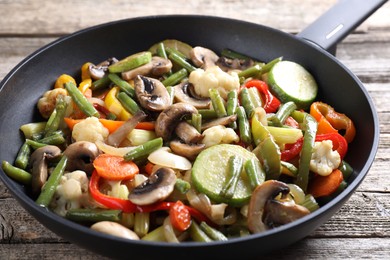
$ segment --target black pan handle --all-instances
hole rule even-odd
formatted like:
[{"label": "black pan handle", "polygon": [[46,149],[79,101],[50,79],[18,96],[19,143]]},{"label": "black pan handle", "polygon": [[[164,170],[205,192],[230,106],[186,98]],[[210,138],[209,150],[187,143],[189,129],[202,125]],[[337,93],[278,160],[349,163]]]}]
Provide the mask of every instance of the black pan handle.
[{"label": "black pan handle", "polygon": [[340,0],[332,7],[315,21],[298,34],[297,36],[305,39],[321,47],[334,55],[335,53],[337,43],[341,42],[344,38],[363,22],[380,7],[389,0]]}]

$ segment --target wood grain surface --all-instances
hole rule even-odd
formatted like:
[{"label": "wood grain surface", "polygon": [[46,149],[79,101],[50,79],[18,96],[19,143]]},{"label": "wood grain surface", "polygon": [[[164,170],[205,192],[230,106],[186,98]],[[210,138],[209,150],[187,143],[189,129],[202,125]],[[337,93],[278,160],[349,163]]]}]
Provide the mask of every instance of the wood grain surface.
[{"label": "wood grain surface", "polygon": [[[390,259],[390,79],[390,2],[386,4],[338,45],[336,57],[362,80],[375,104],[380,122],[380,143],[376,158],[367,176],[357,190],[339,212],[306,238],[280,251],[268,255],[263,259],[340,259],[349,258]],[[113,0],[109,1],[87,0],[47,1],[31,0],[0,0],[0,81],[15,66],[28,55],[43,46],[64,35],[92,26],[111,21],[133,17],[163,14],[191,14],[212,15],[240,19],[273,27],[289,33],[296,33],[312,22],[336,2],[336,0],[284,0],[280,1],[258,0],[197,0],[157,1]],[[104,258],[68,242],[45,228],[23,209],[11,195],[4,185],[0,181],[0,259],[102,259]]]}]

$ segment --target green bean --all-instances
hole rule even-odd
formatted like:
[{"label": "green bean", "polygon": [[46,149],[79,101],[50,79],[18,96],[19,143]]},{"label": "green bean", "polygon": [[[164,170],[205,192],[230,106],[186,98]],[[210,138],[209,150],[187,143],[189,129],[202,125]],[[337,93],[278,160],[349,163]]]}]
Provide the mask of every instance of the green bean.
[{"label": "green bean", "polygon": [[165,50],[168,55],[169,58],[169,54],[173,54],[172,53],[180,57],[185,60],[187,59],[187,56],[178,50],[174,49],[175,48],[166,47]]},{"label": "green bean", "polygon": [[53,116],[54,114],[53,118],[51,115],[45,127],[45,137],[49,136],[49,135],[58,130],[59,127],[61,122],[63,122],[65,114],[67,108],[67,104],[64,98],[60,96],[57,100],[55,108],[52,114]]},{"label": "green bean", "polygon": [[26,141],[25,141],[30,147],[34,149],[34,150],[44,146],[48,145],[48,144],[37,142],[39,141],[35,141],[30,139],[26,139]]},{"label": "green bean", "polygon": [[109,86],[112,81],[108,78],[108,75],[106,75],[100,79],[97,80],[93,82],[92,81],[91,90],[94,91],[98,90],[103,89]]},{"label": "green bean", "polygon": [[258,72],[257,76],[258,78],[262,76],[261,75],[266,73],[270,71],[274,65],[283,59],[283,57],[279,57],[267,63],[263,66],[262,66],[260,71]]},{"label": "green bean", "polygon": [[190,190],[191,186],[192,185],[188,182],[182,179],[178,178],[177,177],[175,184],[175,189],[177,189],[180,193],[184,194],[188,192]]},{"label": "green bean", "polygon": [[76,209],[69,209],[66,214],[65,217],[70,220],[77,222],[93,222],[93,223],[101,221],[108,221],[119,222],[121,219],[121,215],[122,211],[120,210],[104,209],[94,209],[78,208]]},{"label": "green bean", "polygon": [[28,167],[29,158],[31,154],[31,148],[26,141],[24,143],[19,150],[17,156],[15,160],[15,166],[22,169],[26,169],[27,165]]},{"label": "green bean", "polygon": [[10,164],[10,163],[6,161],[2,161],[2,168],[6,175],[15,180],[25,185],[31,185],[31,183],[32,177],[30,173],[24,170],[14,166]]},{"label": "green bean", "polygon": [[188,73],[186,68],[183,68],[170,75],[169,77],[162,81],[163,85],[166,86],[173,86],[177,84],[182,81],[182,80],[188,76]]},{"label": "green bean", "polygon": [[241,157],[233,155],[229,158],[228,163],[228,172],[230,176],[228,176],[228,180],[227,181],[222,188],[220,194],[222,196],[229,199],[233,197],[238,181],[239,178],[243,168],[243,160]]},{"label": "green bean", "polygon": [[255,65],[244,70],[238,73],[238,75],[240,78],[242,77],[246,79],[247,78],[252,77],[258,74],[261,70],[261,66],[258,64]]},{"label": "green bean", "polygon": [[136,101],[133,100],[129,95],[124,92],[121,92],[117,94],[117,98],[125,109],[130,113],[133,115],[137,113],[140,109]]},{"label": "green bean", "polygon": [[308,113],[304,113],[305,115],[303,121],[304,139],[300,156],[298,171],[296,180],[296,184],[305,192],[306,192],[309,179],[310,162],[315,141],[315,138],[317,130],[317,123],[315,119]]},{"label": "green bean", "polygon": [[198,113],[198,114],[193,113],[191,119],[191,124],[196,128],[199,133],[201,132],[202,120],[202,115]]},{"label": "green bean", "polygon": [[148,141],[143,144],[138,146],[134,149],[125,154],[123,157],[125,161],[135,160],[141,158],[142,158],[148,155],[154,151],[162,147],[163,141],[161,137]]},{"label": "green bean", "polygon": [[237,52],[230,49],[223,49],[221,52],[221,56],[223,56],[232,59],[236,59],[247,60],[251,59],[250,57],[243,54]]},{"label": "green bean", "polygon": [[249,95],[249,92],[247,88],[243,88],[240,92],[240,97],[241,103],[245,110],[246,114],[248,118],[252,117],[253,112],[255,108],[255,106],[252,101]]},{"label": "green bean", "polygon": [[222,117],[227,116],[227,112],[225,106],[223,98],[220,95],[217,89],[212,88],[210,89],[209,90],[210,97],[212,104],[213,108],[215,111],[218,117]]},{"label": "green bean", "polygon": [[190,226],[189,229],[189,233],[192,239],[197,242],[211,242],[213,241],[200,227],[195,221],[192,221]]},{"label": "green bean", "polygon": [[159,44],[158,42],[157,49],[156,51],[158,56],[164,58],[164,59],[168,59],[166,52],[165,47],[163,42],[160,42]]},{"label": "green bean", "polygon": [[246,173],[248,177],[252,190],[253,190],[259,185],[263,183],[265,179],[265,173],[260,164],[257,160],[253,159],[250,159],[245,162],[244,167]]},{"label": "green bean", "polygon": [[349,164],[345,161],[343,159],[338,169],[342,172],[343,176],[343,179],[346,180],[350,177],[353,172],[353,169],[350,164]]},{"label": "green bean", "polygon": [[246,144],[251,144],[252,140],[252,136],[250,126],[244,107],[240,106],[238,106],[236,110],[237,117],[239,130],[240,134],[240,139]]},{"label": "green bean", "polygon": [[182,57],[181,57],[177,54],[173,52],[171,52],[168,57],[169,57],[170,61],[171,60],[183,68],[185,68],[188,72],[192,72],[192,71],[196,70],[196,67],[195,67],[188,62]]},{"label": "green bean", "polygon": [[78,108],[88,116],[92,116],[99,117],[99,113],[94,107],[80,91],[74,83],[70,82],[65,82],[65,87],[72,99],[76,104]]},{"label": "green bean", "polygon": [[202,117],[202,119],[208,120],[210,119],[214,119],[218,118],[218,116],[215,110],[213,109],[199,109],[198,112]]},{"label": "green bean", "polygon": [[108,78],[124,92],[130,96],[130,97],[134,97],[135,96],[135,92],[132,86],[126,81],[121,78],[116,74],[112,73],[110,73],[109,75],[108,73]]},{"label": "green bean", "polygon": [[283,104],[279,107],[278,111],[274,115],[270,117],[270,119],[273,123],[274,126],[279,126],[279,127],[283,125],[288,117],[290,116],[293,111],[297,109],[297,108],[296,104],[292,101],[290,101],[288,102]]},{"label": "green bean", "polygon": [[65,139],[62,131],[60,130],[57,131],[52,133],[48,136],[38,140],[39,143],[54,145],[59,145],[65,143],[66,140]]},{"label": "green bean", "polygon": [[61,160],[59,161],[54,170],[50,175],[46,182],[42,188],[41,192],[36,201],[36,204],[43,207],[48,207],[52,199],[58,185],[65,170],[67,163],[67,158],[66,156],[62,156]]},{"label": "green bean", "polygon": [[[227,115],[232,115],[236,114],[236,110],[238,105],[238,96],[237,91],[233,91],[235,90],[228,92],[227,108],[226,109]],[[234,129],[238,128],[237,127],[237,123],[235,121],[231,123],[230,122],[229,126]]]},{"label": "green bean", "polygon": [[209,237],[213,240],[216,241],[224,241],[228,240],[226,236],[223,233],[216,229],[208,225],[206,222],[202,221],[199,226],[200,226],[201,230]]}]

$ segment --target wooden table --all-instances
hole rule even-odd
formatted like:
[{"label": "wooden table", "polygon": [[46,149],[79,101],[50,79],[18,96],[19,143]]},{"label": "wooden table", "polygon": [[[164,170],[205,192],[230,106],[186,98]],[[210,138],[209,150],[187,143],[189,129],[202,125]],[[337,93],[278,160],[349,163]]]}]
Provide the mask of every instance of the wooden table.
[{"label": "wooden table", "polygon": [[[360,78],[369,92],[376,106],[380,121],[381,139],[376,158],[369,173],[356,192],[337,214],[309,236],[283,250],[270,254],[268,258],[308,258],[385,258],[390,259],[390,104],[390,3],[387,3],[339,45],[336,56]],[[19,62],[26,56],[35,50],[59,37],[87,27],[114,20],[138,16],[162,14],[203,14],[236,18],[262,24],[280,29],[286,32],[297,33],[330,7],[337,0],[310,0],[306,1],[294,0],[273,1],[261,0],[186,0],[166,1],[160,0],[152,1],[118,0],[112,1],[82,0],[51,1],[29,0],[0,0],[0,80]],[[91,259],[101,257],[66,241],[45,228],[27,213],[12,197],[4,185],[0,182],[0,259],[51,259],[58,258]]]}]

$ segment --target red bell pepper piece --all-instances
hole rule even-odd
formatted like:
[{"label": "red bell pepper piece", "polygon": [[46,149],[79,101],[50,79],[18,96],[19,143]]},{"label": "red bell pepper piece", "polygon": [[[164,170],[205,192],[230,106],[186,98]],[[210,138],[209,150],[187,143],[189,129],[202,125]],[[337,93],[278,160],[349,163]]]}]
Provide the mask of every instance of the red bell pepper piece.
[{"label": "red bell pepper piece", "polygon": [[342,161],[347,152],[348,148],[348,143],[344,137],[338,133],[328,133],[326,134],[317,134],[316,137],[315,141],[318,142],[320,142],[326,140],[331,140],[333,145],[333,149],[337,151],[339,154]]},{"label": "red bell pepper piece", "polygon": [[266,82],[259,80],[256,79],[246,82],[244,86],[247,88],[256,87],[260,94],[264,103],[264,107],[263,107],[267,113],[272,113],[276,112],[279,107],[281,103],[278,98],[275,97],[270,91],[268,86]]},{"label": "red bell pepper piece", "polygon": [[[100,192],[99,187],[99,183],[100,177],[95,170],[92,174],[90,179],[89,186],[89,190],[92,197],[99,203],[103,205],[108,208],[113,209],[121,210],[128,213],[141,212],[151,212],[163,210],[169,210],[176,202],[168,202],[164,201],[155,203],[150,205],[145,205],[141,206],[133,203],[129,200],[122,199],[106,195]],[[205,215],[196,209],[187,205],[185,205],[191,216],[200,222],[204,221],[210,225],[214,225]]]},{"label": "red bell pepper piece", "polygon": [[303,137],[297,140],[298,141],[293,144],[287,144],[286,143],[285,148],[282,152],[281,150],[281,160],[284,161],[288,161],[299,155],[300,152],[302,148],[303,142]]}]

